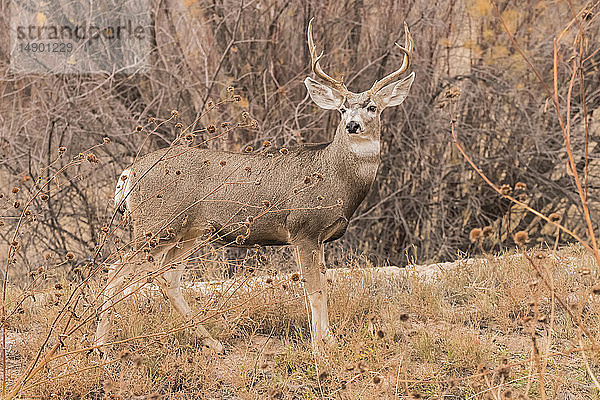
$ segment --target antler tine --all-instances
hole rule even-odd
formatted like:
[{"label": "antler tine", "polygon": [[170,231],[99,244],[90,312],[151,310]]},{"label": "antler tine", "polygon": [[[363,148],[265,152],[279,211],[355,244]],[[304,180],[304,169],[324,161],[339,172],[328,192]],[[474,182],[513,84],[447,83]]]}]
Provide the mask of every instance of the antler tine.
[{"label": "antler tine", "polygon": [[413,40],[409,30],[408,25],[404,21],[405,33],[405,46],[403,47],[395,42],[395,44],[400,50],[404,54],[403,61],[400,67],[395,71],[386,76],[380,80],[375,82],[370,90],[371,93],[375,93],[389,83],[395,80],[403,73],[407,70],[410,65],[412,56],[413,48]]},{"label": "antler tine", "polygon": [[312,62],[312,69],[316,76],[327,82],[328,82],[338,89],[342,90],[347,91],[342,78],[341,80],[337,80],[333,78],[324,72],[319,63],[324,53],[322,52],[317,57],[317,52],[316,47],[313,40],[312,31],[312,24],[314,17],[309,20],[307,35],[308,44]]}]

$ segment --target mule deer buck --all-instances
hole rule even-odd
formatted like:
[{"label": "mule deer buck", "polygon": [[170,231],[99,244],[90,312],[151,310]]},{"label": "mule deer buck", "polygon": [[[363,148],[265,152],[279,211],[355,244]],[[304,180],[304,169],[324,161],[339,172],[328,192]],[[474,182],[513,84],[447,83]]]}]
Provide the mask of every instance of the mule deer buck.
[{"label": "mule deer buck", "polygon": [[[317,349],[333,341],[329,326],[326,289],[324,243],[340,238],[346,230],[353,214],[365,197],[374,181],[380,161],[380,115],[385,108],[402,104],[414,80],[414,72],[402,80],[397,80],[410,66],[413,43],[406,23],[404,48],[396,43],[404,57],[398,69],[373,84],[370,89],[361,93],[350,92],[341,80],[334,79],[323,71],[313,40],[311,19],[308,26],[307,38],[312,62],[312,71],[321,82],[308,77],[304,81],[312,100],[323,109],[339,111],[341,118],[331,142],[319,144],[307,144],[289,152],[241,154],[182,146],[175,146],[153,152],[141,158],[121,174],[115,197],[115,205],[131,215],[137,250],[147,245],[148,259],[156,260],[156,264],[140,257],[137,262],[116,263],[112,265],[104,295],[105,303],[95,337],[96,345],[104,344],[108,333],[110,309],[116,295],[124,293],[129,277],[184,261],[199,239],[214,240],[223,245],[242,246],[295,245],[297,263],[302,274],[311,311],[311,341]],[[181,294],[180,285],[183,268],[171,268],[158,277],[158,284],[178,312],[193,321],[193,313]],[[196,325],[196,332],[207,346],[221,353],[223,347],[202,325]]]}]

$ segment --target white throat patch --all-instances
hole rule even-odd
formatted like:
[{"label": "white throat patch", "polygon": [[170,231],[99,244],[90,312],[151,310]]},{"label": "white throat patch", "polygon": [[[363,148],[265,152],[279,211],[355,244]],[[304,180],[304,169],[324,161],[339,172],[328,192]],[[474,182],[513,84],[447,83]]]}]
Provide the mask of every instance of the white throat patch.
[{"label": "white throat patch", "polygon": [[350,138],[350,146],[353,153],[360,157],[369,157],[378,156],[380,153],[380,143],[378,140],[362,138],[356,138],[358,139]]}]

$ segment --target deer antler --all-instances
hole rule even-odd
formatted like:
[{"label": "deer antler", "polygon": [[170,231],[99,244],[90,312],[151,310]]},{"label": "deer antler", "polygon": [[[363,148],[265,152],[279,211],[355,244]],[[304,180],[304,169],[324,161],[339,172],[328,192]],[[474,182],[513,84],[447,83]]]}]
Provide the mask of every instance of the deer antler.
[{"label": "deer antler", "polygon": [[329,83],[335,88],[344,92],[349,92],[343,82],[343,78],[339,80],[333,78],[324,72],[319,63],[319,62],[323,55],[323,51],[318,57],[316,47],[314,44],[312,33],[312,24],[314,17],[310,19],[308,26],[307,36],[309,51],[311,56],[312,64],[312,69],[316,76]]},{"label": "deer antler", "polygon": [[412,37],[409,31],[408,26],[405,21],[404,25],[405,29],[405,46],[403,47],[395,42],[395,44],[401,51],[404,55],[403,61],[400,68],[386,76],[380,80],[375,82],[369,92],[373,94],[378,92],[382,88],[389,83],[395,80],[403,73],[407,70],[410,65],[412,56],[413,46],[413,42]]}]

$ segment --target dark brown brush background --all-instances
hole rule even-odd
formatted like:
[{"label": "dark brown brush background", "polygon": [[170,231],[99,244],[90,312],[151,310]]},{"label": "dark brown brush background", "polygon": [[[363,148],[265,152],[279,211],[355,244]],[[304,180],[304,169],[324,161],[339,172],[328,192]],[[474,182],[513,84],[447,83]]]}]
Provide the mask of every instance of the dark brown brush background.
[{"label": "dark brown brush background", "polygon": [[[9,73],[9,1],[0,1],[0,192],[6,195],[0,202],[0,250],[6,250],[17,211],[7,199],[13,186],[22,188],[16,198],[27,199],[38,176],[48,177],[74,156],[108,136],[113,142],[96,150],[99,165],[85,163],[61,176],[64,184],[46,203],[37,198],[33,207],[38,222],[27,225],[21,237],[22,250],[17,255],[18,271],[28,272],[43,264],[45,251],[64,257],[67,251],[75,252],[75,264],[84,263],[99,242],[100,228],[110,219],[116,178],[137,154],[168,145],[178,134],[174,123],[165,124],[147,141],[134,129],[150,116],[166,120],[176,108],[184,125],[191,124],[203,110],[208,99],[218,100],[231,84],[243,100],[211,113],[194,127],[237,120],[245,109],[259,122],[260,130],[237,130],[225,139],[211,142],[209,146],[241,152],[248,144],[258,149],[265,139],[280,147],[331,140],[338,118],[337,112],[319,110],[308,98],[302,80],[310,71],[305,33],[309,17],[315,17],[314,32],[318,49],[325,49],[324,68],[333,75],[344,76],[350,90],[361,91],[400,64],[400,54],[394,50],[393,41],[403,42],[403,21],[407,21],[414,37],[416,81],[405,104],[383,113],[382,162],[377,179],[343,239],[329,246],[341,254],[356,250],[379,263],[403,264],[456,258],[458,252],[477,252],[467,236],[472,227],[494,226],[495,234],[484,246],[494,251],[514,245],[508,231],[526,230],[534,242],[554,242],[555,230],[504,201],[478,178],[452,145],[449,120],[456,117],[459,137],[482,170],[495,182],[513,187],[520,181],[528,188],[518,196],[546,214],[560,212],[567,227],[585,235],[577,195],[567,169],[563,141],[555,114],[539,84],[508,40],[487,0],[434,1],[356,0],[314,1],[200,1],[168,0],[151,2],[156,37],[152,71],[144,75],[127,76],[89,75],[18,76]],[[512,1],[498,2],[503,17],[548,84],[552,85],[553,39],[571,18],[567,2]],[[600,117],[600,22],[598,5],[591,7],[583,20],[587,28],[585,86],[590,124],[589,153],[589,197],[593,220],[598,224],[598,193]],[[572,139],[578,168],[584,169],[584,145],[579,80],[575,83],[572,107]],[[561,95],[566,95],[574,30],[561,41],[558,73]],[[59,146],[68,148],[63,160],[45,169],[57,155]],[[56,8],[78,0],[56,0]],[[448,92],[461,91],[459,98],[448,99]],[[574,2],[577,10],[587,3]]]}]

